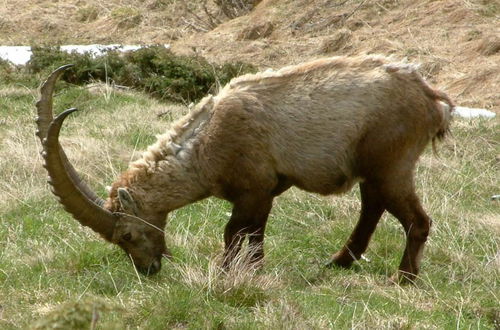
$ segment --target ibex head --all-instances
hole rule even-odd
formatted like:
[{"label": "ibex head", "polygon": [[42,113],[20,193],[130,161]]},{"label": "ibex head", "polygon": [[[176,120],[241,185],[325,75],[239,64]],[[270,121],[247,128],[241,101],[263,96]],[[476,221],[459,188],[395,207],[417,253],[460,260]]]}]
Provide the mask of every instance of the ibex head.
[{"label": "ibex head", "polygon": [[44,83],[40,90],[41,96],[36,105],[38,113],[37,124],[38,128],[37,135],[42,141],[44,165],[49,175],[49,183],[52,187],[52,192],[58,197],[60,202],[69,213],[84,226],[88,226],[107,240],[118,245],[129,255],[138,271],[144,274],[150,275],[159,271],[161,267],[161,258],[170,255],[166,247],[163,229],[166,214],[149,214],[142,209],[140,204],[134,200],[133,194],[124,187],[114,187],[110,194],[110,198],[106,201],[97,196],[81,179],[69,161],[58,140],[60,129],[65,118],[77,109],[68,109],[53,119],[52,98],[55,84],[60,75],[71,65],[66,65],[55,70]]},{"label": "ibex head", "polygon": [[110,198],[104,203],[104,208],[113,211],[119,218],[116,222],[112,237],[110,241],[120,246],[130,257],[134,263],[135,267],[143,274],[153,274],[159,271],[161,267],[161,259],[164,257],[170,258],[170,254],[166,248],[164,233],[162,229],[165,224],[166,213],[148,213],[135,200],[127,188],[120,187],[110,190]]}]

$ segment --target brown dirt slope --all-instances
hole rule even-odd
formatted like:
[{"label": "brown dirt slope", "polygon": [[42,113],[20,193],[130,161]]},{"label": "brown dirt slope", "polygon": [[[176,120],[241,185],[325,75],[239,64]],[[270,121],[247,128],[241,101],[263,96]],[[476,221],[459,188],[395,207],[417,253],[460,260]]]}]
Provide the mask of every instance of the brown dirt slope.
[{"label": "brown dirt slope", "polygon": [[[204,1],[160,0],[34,0],[6,0],[0,11],[0,44],[6,45],[32,44],[141,43],[171,43],[174,51],[181,53],[199,53],[213,61],[244,60],[262,67],[277,67],[318,57],[367,53],[379,53],[422,63],[422,72],[428,80],[448,93],[459,105],[488,108],[500,114],[500,2],[496,0],[263,0],[248,14],[234,19],[223,18],[210,1],[206,12],[201,5]],[[212,20],[224,22],[212,30]]]}]

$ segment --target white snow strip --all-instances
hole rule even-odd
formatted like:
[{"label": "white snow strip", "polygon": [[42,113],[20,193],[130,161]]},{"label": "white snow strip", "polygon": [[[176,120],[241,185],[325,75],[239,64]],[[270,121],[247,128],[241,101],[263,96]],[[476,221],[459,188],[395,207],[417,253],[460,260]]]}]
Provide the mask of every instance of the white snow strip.
[{"label": "white snow strip", "polygon": [[453,114],[459,117],[466,118],[493,118],[497,115],[493,112],[485,109],[475,108],[473,108],[457,106],[454,110]]},{"label": "white snow strip", "polygon": [[[91,53],[95,56],[101,55],[107,51],[112,50],[117,50],[123,52],[134,50],[137,50],[147,46],[135,45],[123,45],[115,44],[107,45],[94,44],[90,45],[67,45],[59,47],[64,51],[71,52],[75,51],[81,54],[87,52]],[[0,58],[7,60],[16,65],[23,65],[27,63],[31,57],[32,53],[30,46],[0,46]],[[164,47],[168,49],[171,45],[165,44]]]},{"label": "white snow strip", "polygon": [[11,62],[16,65],[24,64],[30,60],[31,54],[31,47],[27,46],[0,46],[0,58],[7,60]]}]

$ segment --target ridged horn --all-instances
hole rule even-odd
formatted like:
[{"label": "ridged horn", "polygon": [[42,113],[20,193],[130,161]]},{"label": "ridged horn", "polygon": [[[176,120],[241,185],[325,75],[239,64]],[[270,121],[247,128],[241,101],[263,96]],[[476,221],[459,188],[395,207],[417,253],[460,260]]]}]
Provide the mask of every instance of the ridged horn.
[{"label": "ridged horn", "polygon": [[50,75],[40,88],[40,100],[36,104],[38,115],[36,121],[38,129],[36,133],[42,143],[46,137],[49,126],[53,119],[53,114],[52,107],[53,101],[52,101],[55,84],[59,77],[63,74],[65,70],[73,66],[72,64],[68,64],[60,67],[51,73]]},{"label": "ridged horn", "polygon": [[[63,74],[65,70],[73,66],[73,64],[68,64],[58,68],[50,74],[50,75],[40,88],[40,99],[36,104],[38,118],[36,120],[37,126],[38,128],[36,134],[39,138],[42,144],[47,135],[47,133],[49,126],[53,120],[53,95],[55,87],[55,84],[59,77]],[[61,159],[64,164],[65,169],[74,184],[78,186],[82,193],[95,203],[101,206],[104,204],[104,200],[97,196],[80,178],[78,174],[67,158],[66,155],[61,147],[59,147],[61,155]]]},{"label": "ridged horn", "polygon": [[44,166],[47,170],[50,178],[49,182],[52,187],[52,191],[59,199],[65,210],[72,214],[75,219],[79,221],[82,225],[89,227],[103,236],[106,240],[111,240],[117,218],[115,215],[94,202],[85,195],[81,189],[81,180],[77,182],[73,181],[66,168],[63,159],[64,152],[59,143],[59,136],[60,130],[65,118],[77,109],[73,108],[63,112],[54,119],[50,124],[47,130],[47,135],[43,143],[43,150],[42,155],[45,162]]}]

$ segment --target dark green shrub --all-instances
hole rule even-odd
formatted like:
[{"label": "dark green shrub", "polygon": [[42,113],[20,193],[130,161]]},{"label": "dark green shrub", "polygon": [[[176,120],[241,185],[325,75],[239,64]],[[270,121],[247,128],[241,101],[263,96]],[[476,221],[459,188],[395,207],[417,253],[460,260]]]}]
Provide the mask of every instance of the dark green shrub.
[{"label": "dark green shrub", "polygon": [[94,80],[108,81],[142,90],[154,96],[163,100],[190,102],[198,100],[210,92],[215,92],[217,85],[224,85],[232,78],[241,74],[256,71],[252,65],[237,62],[218,65],[209,63],[206,59],[199,56],[181,56],[175,55],[169,50],[161,46],[152,46],[124,53],[109,50],[105,55],[95,56],[89,53],[82,54],[65,52],[56,47],[33,47],[33,55],[27,65],[27,70],[32,73],[48,72],[64,64],[73,63],[74,67],[68,70],[63,76],[63,80],[75,84],[86,84]]},{"label": "dark green shrub", "polygon": [[0,84],[20,84],[29,88],[33,88],[39,85],[39,80],[32,76],[28,75],[25,71],[21,66],[17,66],[8,60],[0,59]]},{"label": "dark green shrub", "polygon": [[14,67],[10,61],[6,60],[0,58],[0,77],[3,77],[9,75],[14,71]]},{"label": "dark green shrub", "polygon": [[68,53],[59,49],[59,47],[38,47],[32,47],[32,56],[26,66],[29,73],[47,73],[64,64],[74,64],[74,67],[66,71],[62,78],[66,81],[75,84],[86,84],[93,80],[100,80],[105,81],[107,77],[111,78],[115,75],[113,72],[120,72],[121,68],[125,66],[125,62],[118,52],[114,51],[109,51],[103,56],[95,56],[91,53],[87,52],[83,54],[75,52]]}]

